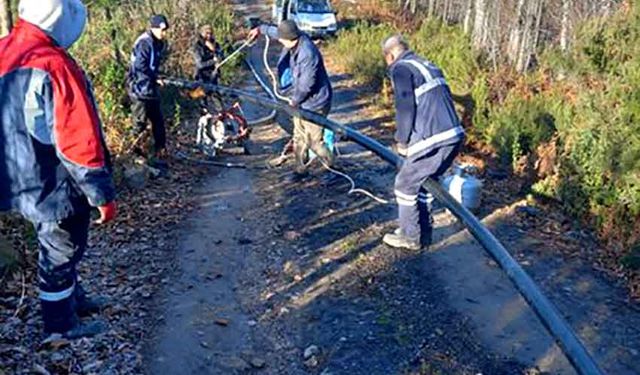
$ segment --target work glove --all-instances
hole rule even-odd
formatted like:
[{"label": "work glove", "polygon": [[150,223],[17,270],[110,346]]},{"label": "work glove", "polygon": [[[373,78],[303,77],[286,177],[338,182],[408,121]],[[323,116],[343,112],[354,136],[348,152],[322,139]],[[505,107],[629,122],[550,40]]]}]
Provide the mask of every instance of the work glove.
[{"label": "work glove", "polygon": [[248,35],[248,39],[251,41],[253,41],[259,37],[260,35],[260,31],[259,27],[258,27],[251,29]]},{"label": "work glove", "polygon": [[112,201],[104,205],[97,207],[100,214],[100,218],[95,221],[95,224],[104,224],[109,222],[113,220],[117,213],[116,201]]}]

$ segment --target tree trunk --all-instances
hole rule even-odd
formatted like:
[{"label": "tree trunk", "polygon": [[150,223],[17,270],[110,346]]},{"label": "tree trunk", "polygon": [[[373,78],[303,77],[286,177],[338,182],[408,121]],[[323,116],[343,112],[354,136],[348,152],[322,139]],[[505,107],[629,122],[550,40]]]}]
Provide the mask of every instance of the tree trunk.
[{"label": "tree trunk", "polygon": [[0,0],[0,38],[6,35],[11,31],[13,24],[13,18],[11,8],[11,0]]},{"label": "tree trunk", "polygon": [[520,50],[515,65],[517,71],[524,72],[529,67],[532,57],[535,53],[539,39],[541,21],[544,5],[544,0],[530,1],[527,8],[524,29],[524,34],[520,46]]},{"label": "tree trunk", "polygon": [[517,64],[524,39],[526,31],[526,27],[527,13],[524,8],[525,0],[518,0],[515,12],[514,22],[511,29],[507,50],[507,59],[513,64]]},{"label": "tree trunk", "polygon": [[445,24],[448,23],[449,16],[450,0],[444,0],[442,14],[442,20]]},{"label": "tree trunk", "polygon": [[560,46],[562,51],[567,51],[570,43],[569,38],[570,31],[572,27],[571,22],[570,14],[572,6],[573,0],[562,0],[562,17],[561,21],[560,42]]},{"label": "tree trunk", "polygon": [[488,46],[489,50],[489,56],[495,71],[499,70],[498,69],[498,61],[500,48],[501,34],[501,13],[502,7],[500,3],[496,2],[493,7],[492,12],[495,16],[495,19],[491,22],[494,26],[490,30],[490,34]]},{"label": "tree trunk", "polygon": [[429,18],[431,18],[435,15],[436,5],[437,0],[429,0],[428,10],[428,14]]},{"label": "tree trunk", "polygon": [[417,12],[417,0],[411,0],[411,8],[410,10],[413,15],[415,15]]},{"label": "tree trunk", "polygon": [[486,4],[485,0],[475,0],[475,14],[473,26],[473,44],[476,49],[481,49],[485,47],[486,43],[487,30],[486,8]]},{"label": "tree trunk", "polygon": [[466,7],[464,19],[463,24],[463,29],[465,34],[469,34],[471,30],[471,26],[473,11],[473,0],[467,0],[467,7]]}]

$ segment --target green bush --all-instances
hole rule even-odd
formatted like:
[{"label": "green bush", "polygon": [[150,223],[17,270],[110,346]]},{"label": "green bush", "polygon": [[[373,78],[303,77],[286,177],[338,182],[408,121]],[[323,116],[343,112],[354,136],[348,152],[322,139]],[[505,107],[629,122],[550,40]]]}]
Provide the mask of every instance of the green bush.
[{"label": "green bush", "polygon": [[[459,27],[445,25],[438,21],[431,20],[426,22],[414,33],[407,36],[411,48],[419,55],[432,61],[442,68],[454,93],[467,94],[474,84],[474,78],[478,73],[478,65],[467,38]],[[340,31],[334,42],[329,45],[328,52],[345,70],[352,74],[358,83],[371,85],[377,89],[381,87],[385,75],[386,67],[381,51],[381,43],[387,37],[397,32],[390,24],[374,24],[367,22],[359,22],[354,27]]]},{"label": "green bush", "polygon": [[[125,150],[127,145],[132,141],[129,129],[131,125],[127,108],[126,77],[130,55],[135,40],[147,27],[149,16],[155,12],[167,15],[170,25],[168,41],[169,49],[168,57],[163,66],[164,73],[169,75],[190,78],[193,74],[193,63],[190,49],[199,26],[204,23],[212,24],[216,36],[224,48],[230,49],[233,42],[234,23],[233,14],[229,8],[218,3],[201,0],[190,1],[188,10],[179,8],[178,2],[163,0],[154,1],[152,7],[148,1],[134,1],[102,0],[90,4],[90,18],[83,36],[74,46],[71,52],[85,70],[91,79],[111,150],[117,154]],[[177,106],[189,105],[177,94],[176,90],[166,89],[162,106],[168,110],[164,117],[170,121],[175,117],[173,111]],[[239,60],[237,59],[224,66],[222,73],[222,82],[228,82],[234,79]]]},{"label": "green bush", "polygon": [[451,88],[454,93],[468,93],[475,84],[475,79],[479,71],[479,67],[468,38],[459,26],[448,26],[437,20],[427,20],[422,25],[409,39],[410,46],[419,55],[424,57],[438,65],[443,71]]},{"label": "green bush", "polygon": [[329,45],[328,50],[330,56],[349,73],[353,74],[354,78],[359,84],[370,85],[377,89],[382,88],[382,83],[385,77],[386,67],[384,59],[381,50],[381,44],[383,40],[394,32],[392,27],[385,24],[373,25],[367,22],[360,22],[351,28],[340,31],[337,38]]},{"label": "green bush", "polygon": [[487,142],[493,146],[504,163],[515,163],[520,157],[531,153],[543,142],[549,141],[555,131],[555,121],[552,115],[548,112],[546,98],[534,97],[528,100],[512,95],[502,105],[493,107],[488,125],[483,134]]},{"label": "green bush", "polygon": [[[539,69],[520,75],[502,66],[498,71],[480,66],[467,38],[458,27],[444,25],[436,21],[426,21],[408,39],[415,52],[442,67],[456,97],[471,94],[473,111],[471,124],[465,122],[470,138],[491,145],[506,165],[514,163],[522,156],[534,156],[539,147],[554,137],[553,147],[557,147],[552,174],[534,183],[533,190],[559,199],[570,213],[594,224],[603,237],[617,241],[616,245],[629,248],[640,241],[640,120],[640,5],[633,4],[630,12],[622,11],[606,19],[595,19],[577,26],[576,39],[569,53],[550,48],[538,57]],[[385,69],[380,53],[380,41],[394,32],[390,25],[361,23],[352,29],[341,32],[337,40],[329,46],[329,54],[360,82],[381,85]]]},{"label": "green bush", "polygon": [[[607,21],[595,20],[581,25],[573,51],[562,60],[550,54],[548,58],[562,61],[561,67],[565,79],[555,83],[558,87],[556,91],[574,91],[571,105],[558,106],[550,111],[555,114],[558,133],[564,146],[557,164],[560,174],[556,188],[552,189],[568,210],[575,215],[592,220],[606,238],[623,239],[619,246],[630,246],[640,239],[640,234],[636,230],[640,223],[640,92],[640,19],[637,12],[638,6],[634,5],[634,12],[617,14]],[[556,69],[552,63],[543,62],[548,69]]]}]

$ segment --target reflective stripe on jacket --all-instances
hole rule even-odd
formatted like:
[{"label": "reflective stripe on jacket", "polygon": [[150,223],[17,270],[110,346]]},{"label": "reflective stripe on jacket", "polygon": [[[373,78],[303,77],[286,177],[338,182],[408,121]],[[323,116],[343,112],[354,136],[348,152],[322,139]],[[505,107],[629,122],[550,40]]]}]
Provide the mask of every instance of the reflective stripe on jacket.
[{"label": "reflective stripe on jacket", "polygon": [[394,90],[397,129],[395,137],[396,141],[407,149],[407,157],[416,158],[428,153],[435,148],[460,142],[464,137],[464,131],[457,116],[449,87],[441,70],[432,63],[417,56],[412,51],[408,51],[403,54],[390,66],[389,70]]}]

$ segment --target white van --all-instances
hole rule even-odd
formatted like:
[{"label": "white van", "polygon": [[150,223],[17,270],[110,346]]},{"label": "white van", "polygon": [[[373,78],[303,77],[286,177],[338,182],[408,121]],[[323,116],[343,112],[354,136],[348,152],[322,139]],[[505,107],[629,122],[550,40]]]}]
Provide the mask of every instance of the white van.
[{"label": "white van", "polygon": [[272,11],[272,18],[274,23],[278,24],[284,20],[290,19],[294,21],[300,29],[311,36],[317,37],[321,37],[334,35],[337,31],[337,24],[336,13],[331,6],[328,0],[274,0]]}]

